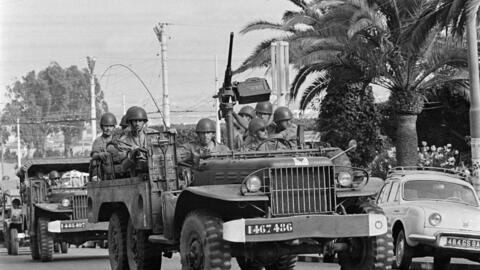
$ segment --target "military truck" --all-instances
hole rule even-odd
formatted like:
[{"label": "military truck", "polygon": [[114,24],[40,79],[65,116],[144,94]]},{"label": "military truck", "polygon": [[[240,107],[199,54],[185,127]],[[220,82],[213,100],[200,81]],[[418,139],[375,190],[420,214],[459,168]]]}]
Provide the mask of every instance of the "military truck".
[{"label": "military truck", "polygon": [[[62,253],[68,253],[68,244],[79,245],[90,240],[106,240],[108,224],[105,222],[92,224],[87,222],[87,195],[86,187],[83,183],[82,176],[89,172],[90,158],[80,157],[78,158],[43,158],[27,160],[17,173],[20,178],[22,197],[26,200],[27,218],[27,231],[30,238],[30,247],[32,260],[53,261],[54,245],[59,244]],[[47,175],[54,169],[64,176],[57,182],[51,182]]]},{"label": "military truck", "polygon": [[5,191],[1,199],[3,207],[2,210],[2,215],[3,219],[2,223],[3,227],[3,234],[4,244],[7,249],[7,253],[10,255],[18,255],[19,246],[27,243],[27,240],[25,236],[26,222],[23,205],[21,200],[20,193],[18,189],[11,189]]},{"label": "military truck", "polygon": [[[369,178],[367,171],[351,167],[344,151],[334,148],[309,149],[305,147],[301,128],[299,128],[297,146],[286,150],[234,152],[204,156],[193,164],[182,163],[178,155],[175,130],[169,129],[147,134],[147,161],[138,160],[134,170],[124,171],[121,165],[113,162],[113,158],[102,164],[96,174],[102,180],[88,183],[88,217],[90,222],[109,222],[109,258],[112,269],[158,269],[161,264],[162,256],[171,257],[173,252],[179,252],[183,269],[231,269],[231,260],[234,256],[241,269],[294,269],[298,254],[325,253],[337,253],[339,263],[344,270],[363,269],[390,269],[393,259],[393,245],[386,218],[381,210],[369,200],[383,183],[380,179]],[[228,64],[225,81],[217,96],[222,104],[219,115],[226,120],[228,144],[233,145],[232,111],[235,103],[243,104],[268,100],[270,94],[267,82],[262,79],[250,79],[242,83],[231,83],[231,72]],[[280,139],[269,139],[264,143],[277,142],[290,145]],[[229,53],[229,64],[231,60],[232,38]],[[353,141],[348,151],[356,148]]]}]

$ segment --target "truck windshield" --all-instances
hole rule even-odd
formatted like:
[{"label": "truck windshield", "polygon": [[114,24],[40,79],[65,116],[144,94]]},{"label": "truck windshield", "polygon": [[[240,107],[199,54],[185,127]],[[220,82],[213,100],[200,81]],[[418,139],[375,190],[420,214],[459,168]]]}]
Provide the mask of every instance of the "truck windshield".
[{"label": "truck windshield", "polygon": [[478,202],[475,196],[473,189],[467,186],[455,183],[443,181],[425,180],[414,180],[405,182],[403,190],[403,199],[407,201],[432,200],[436,200],[449,201],[463,203],[475,206],[478,206]]}]

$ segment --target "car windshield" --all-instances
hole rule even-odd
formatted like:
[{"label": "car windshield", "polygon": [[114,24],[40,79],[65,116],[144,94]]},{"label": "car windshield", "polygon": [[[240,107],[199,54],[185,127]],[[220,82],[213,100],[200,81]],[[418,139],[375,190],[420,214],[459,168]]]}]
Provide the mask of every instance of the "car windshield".
[{"label": "car windshield", "polygon": [[414,180],[412,181],[405,182],[403,192],[403,199],[407,201],[430,200],[442,200],[463,203],[475,206],[479,206],[473,190],[467,186],[459,184],[448,182],[443,181],[421,180]]}]

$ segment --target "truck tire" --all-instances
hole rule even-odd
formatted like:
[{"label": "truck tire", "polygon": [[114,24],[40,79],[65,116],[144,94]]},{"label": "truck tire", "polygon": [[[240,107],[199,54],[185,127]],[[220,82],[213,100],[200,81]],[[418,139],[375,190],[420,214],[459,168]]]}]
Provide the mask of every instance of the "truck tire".
[{"label": "truck tire", "polygon": [[37,235],[31,235],[29,241],[30,239],[29,247],[32,259],[33,260],[39,260],[40,258],[39,250],[38,245]]},{"label": "truck tire", "polygon": [[293,255],[286,255],[282,256],[273,264],[265,267],[266,270],[289,270],[294,269],[297,261],[297,256]]},{"label": "truck tire", "polygon": [[[338,260],[342,270],[375,270],[392,269],[393,257],[393,241],[390,227],[386,234],[372,237],[367,237],[349,238],[346,242],[350,244],[348,250],[338,252]],[[370,202],[366,202],[361,205],[362,213],[373,213],[378,214],[383,212],[382,210]]]},{"label": "truck tire", "polygon": [[129,268],[127,259],[126,242],[126,233],[128,218],[124,215],[117,212],[112,214],[109,221],[108,233],[109,251],[109,257],[111,268],[113,270],[128,270]]},{"label": "truck tire", "polygon": [[41,262],[47,262],[52,261],[53,257],[53,246],[54,244],[53,237],[48,231],[48,224],[49,220],[47,218],[41,217],[38,220],[37,232],[39,252]]},{"label": "truck tire", "polygon": [[127,248],[127,253],[128,263],[130,270],[147,270],[160,269],[162,260],[161,251],[156,245],[150,243],[148,240],[149,233],[144,230],[136,230],[130,217],[128,222],[127,229],[127,238],[126,242]]},{"label": "truck tire", "polygon": [[60,242],[60,250],[62,254],[67,254],[68,252],[68,243],[64,242]]},{"label": "truck tire", "polygon": [[11,255],[11,251],[10,238],[9,231],[8,229],[4,231],[3,230],[4,238],[4,245],[7,249],[7,254],[10,255]]},{"label": "truck tire", "polygon": [[222,219],[215,215],[204,211],[193,211],[187,215],[182,227],[180,239],[180,251],[182,270],[198,270],[202,269],[209,270],[229,270],[231,267],[231,259],[230,246],[223,240],[222,235],[223,234]]},{"label": "truck tire", "polygon": [[395,261],[394,265],[396,269],[397,268],[401,270],[406,270],[410,269],[410,264],[411,266],[412,260],[413,248],[408,245],[405,238],[405,234],[403,230],[403,229],[398,232],[398,233],[395,238],[394,247],[395,245]]},{"label": "truck tire", "polygon": [[17,228],[12,228],[10,229],[9,242],[9,246],[10,254],[13,255],[18,255],[19,245],[18,232]]}]

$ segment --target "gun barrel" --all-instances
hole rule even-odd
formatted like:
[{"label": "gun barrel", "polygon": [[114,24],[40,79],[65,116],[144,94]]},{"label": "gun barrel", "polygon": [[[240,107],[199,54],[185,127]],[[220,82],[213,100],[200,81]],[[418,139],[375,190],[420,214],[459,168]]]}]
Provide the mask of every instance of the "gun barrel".
[{"label": "gun barrel", "polygon": [[224,81],[223,86],[224,88],[231,87],[232,72],[231,69],[232,54],[233,42],[234,33],[232,31],[230,34],[229,50],[228,54],[227,67],[226,66]]}]

